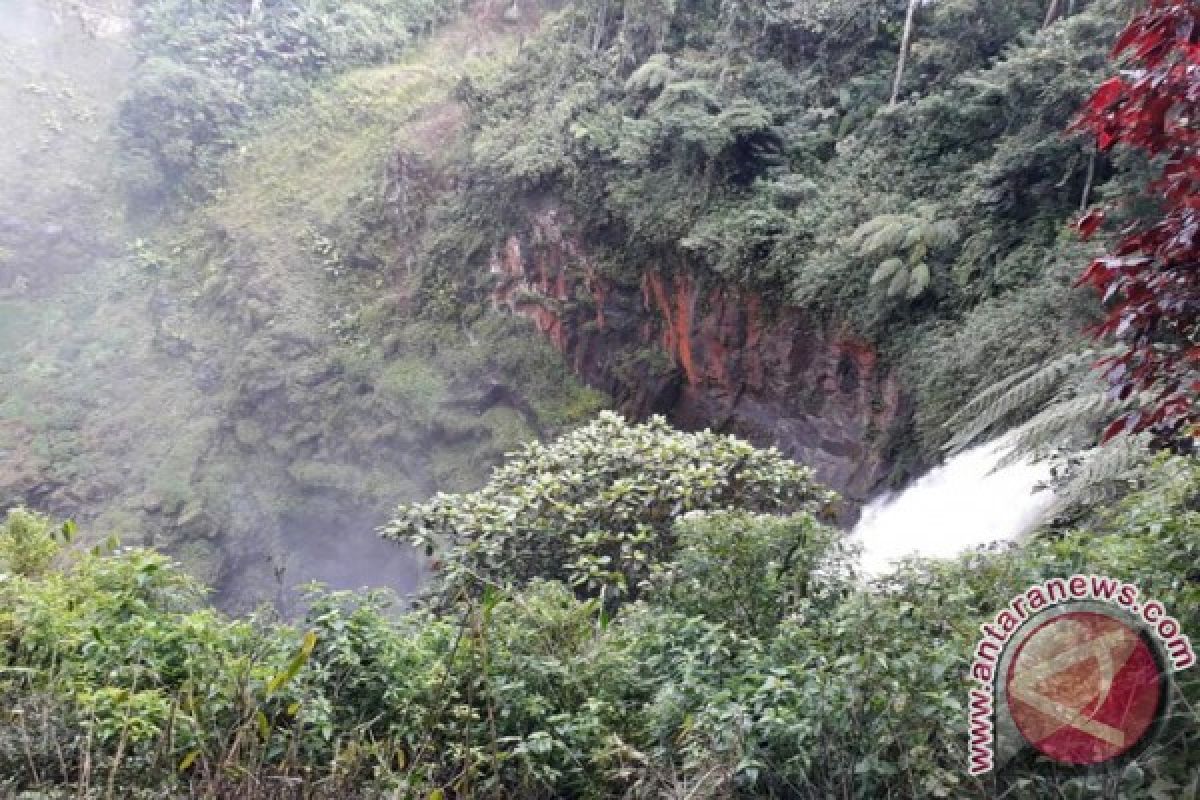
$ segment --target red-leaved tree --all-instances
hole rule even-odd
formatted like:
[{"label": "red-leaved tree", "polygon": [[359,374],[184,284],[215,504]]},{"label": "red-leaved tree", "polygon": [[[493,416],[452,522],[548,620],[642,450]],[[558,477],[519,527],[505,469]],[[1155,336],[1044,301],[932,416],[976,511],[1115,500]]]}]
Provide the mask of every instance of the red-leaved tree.
[{"label": "red-leaved tree", "polygon": [[[1124,227],[1113,251],[1093,261],[1079,281],[1101,291],[1107,312],[1095,335],[1114,339],[1126,345],[1121,354],[1101,362],[1113,391],[1120,399],[1143,398],[1134,409],[1113,420],[1104,433],[1105,441],[1123,432],[1152,432],[1160,442],[1179,442],[1200,433],[1200,313],[1200,0],[1150,0],[1149,6],[1131,21],[1114,46],[1113,58],[1126,58],[1125,70],[1099,87],[1072,128],[1093,133],[1102,153],[1118,147],[1142,150],[1160,172],[1147,188],[1157,211]],[[1086,238],[1104,222],[1104,209],[1094,209],[1078,225]]]}]

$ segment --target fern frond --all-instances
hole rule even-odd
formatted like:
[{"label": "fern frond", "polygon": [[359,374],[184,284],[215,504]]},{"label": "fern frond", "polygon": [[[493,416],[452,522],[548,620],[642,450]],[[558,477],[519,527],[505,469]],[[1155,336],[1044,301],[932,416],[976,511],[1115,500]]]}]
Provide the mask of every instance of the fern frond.
[{"label": "fern frond", "polygon": [[1088,349],[1067,354],[1046,364],[1027,369],[988,388],[947,421],[946,428],[962,427],[943,448],[950,452],[957,452],[970,445],[999,422],[1020,410],[1032,408],[1047,401],[1059,391],[1068,376],[1090,365],[1097,355],[1095,351]]},{"label": "fern frond", "polygon": [[1046,513],[1046,518],[1050,519],[1086,505],[1093,504],[1111,497],[1119,487],[1120,482],[1128,478],[1134,469],[1147,461],[1153,453],[1149,447],[1150,435],[1144,434],[1121,435],[1090,451],[1081,467],[1077,469],[1065,485],[1057,491],[1055,501]]},{"label": "fern frond", "polygon": [[869,236],[873,234],[880,229],[892,223],[894,219],[894,215],[882,215],[866,221],[860,225],[850,235],[849,239],[852,244],[860,244]]},{"label": "fern frond", "polygon": [[873,274],[870,280],[871,285],[879,285],[889,280],[895,275],[897,271],[904,268],[904,264],[901,259],[893,257],[886,260],[880,264]]},{"label": "fern frond", "polygon": [[625,86],[626,92],[659,92],[674,79],[675,74],[669,65],[669,57],[665,54],[654,54],[627,79]]},{"label": "fern frond", "polygon": [[949,246],[957,243],[961,237],[960,227],[955,219],[945,219],[932,222],[928,227],[927,240],[931,247],[937,249]]},{"label": "fern frond", "polygon": [[943,427],[950,429],[958,428],[976,417],[997,398],[1016,384],[1024,380],[1040,369],[1043,365],[1035,363],[1011,374],[989,386],[943,423]]},{"label": "fern frond", "polygon": [[890,254],[903,247],[908,231],[906,218],[889,215],[880,219],[883,223],[876,226],[865,236],[861,236],[859,254],[865,257],[884,254]]},{"label": "fern frond", "polygon": [[923,261],[913,268],[910,274],[907,291],[907,295],[910,300],[916,298],[925,292],[929,288],[931,281],[931,272],[927,263]]},{"label": "fern frond", "polygon": [[996,465],[998,469],[1029,457],[1037,458],[1043,456],[1047,451],[1064,446],[1094,443],[1095,432],[1103,421],[1131,404],[1113,398],[1101,388],[1096,389],[1049,405],[1032,418],[1011,432],[1011,451]]},{"label": "fern frond", "polygon": [[707,111],[716,113],[721,110],[721,104],[711,83],[700,79],[690,79],[667,84],[663,89],[660,96],[654,105],[657,110],[664,110],[675,104],[698,105]]},{"label": "fern frond", "polygon": [[896,297],[902,295],[905,291],[909,284],[909,274],[908,270],[903,268],[896,271],[892,277],[888,287],[887,293],[889,297]]},{"label": "fern frond", "polygon": [[746,101],[738,101],[728,109],[722,112],[719,116],[718,122],[739,137],[761,132],[771,129],[773,121],[770,111],[758,103]]}]

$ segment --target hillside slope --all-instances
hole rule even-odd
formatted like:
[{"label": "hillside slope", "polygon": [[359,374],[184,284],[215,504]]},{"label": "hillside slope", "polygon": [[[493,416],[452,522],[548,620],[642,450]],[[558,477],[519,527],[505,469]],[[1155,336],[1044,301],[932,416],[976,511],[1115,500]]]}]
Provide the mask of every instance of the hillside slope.
[{"label": "hillside slope", "polygon": [[[528,338],[521,324],[494,317],[468,326],[416,318],[410,301],[413,239],[422,228],[419,194],[436,191],[464,115],[451,94],[461,75],[497,68],[537,18],[516,26],[503,22],[500,11],[463,16],[420,42],[402,61],[341,71],[250,122],[237,134],[238,146],[217,156],[202,177],[204,192],[175,199],[158,218],[136,208],[110,226],[116,253],[89,253],[77,272],[17,300],[4,321],[6,379],[0,427],[11,456],[0,475],[4,500],[32,505],[176,554],[197,574],[217,586],[222,604],[246,608],[265,598],[287,608],[293,586],[314,578],[347,587],[366,583],[412,590],[423,568],[407,551],[380,543],[373,532],[396,502],[477,486],[506,451],[588,417],[604,400],[571,381],[550,348]],[[394,207],[408,194],[419,212],[404,216]]]}]

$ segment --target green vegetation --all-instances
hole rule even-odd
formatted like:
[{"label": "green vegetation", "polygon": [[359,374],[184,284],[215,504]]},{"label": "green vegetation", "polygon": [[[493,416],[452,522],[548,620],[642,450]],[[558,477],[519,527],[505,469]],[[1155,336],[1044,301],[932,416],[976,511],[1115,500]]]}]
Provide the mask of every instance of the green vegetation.
[{"label": "green vegetation", "polygon": [[1072,350],[1096,310],[1094,298],[1071,287],[1089,253],[1067,226],[1088,198],[1128,195],[1140,168],[1134,158],[1094,156],[1082,141],[1062,134],[1081,103],[1112,68],[1106,56],[1126,14],[1119,0],[1076,2],[1046,25],[1046,2],[962,0],[918,4],[913,41],[897,104],[890,100],[907,4],[894,2],[657,3],[580,0],[550,19],[507,71],[460,88],[472,109],[470,151],[462,165],[472,184],[437,216],[440,241],[425,264],[423,292],[432,299],[455,287],[458,303],[442,306],[471,316],[483,260],[497,242],[490,234],[519,227],[521,210],[510,198],[552,198],[568,210],[599,268],[616,282],[635,287],[646,269],[684,273],[705,284],[748,288],[765,295],[769,306],[795,305],[832,325],[849,325],[876,341],[916,399],[910,447],[919,463],[934,459],[949,435],[941,424],[978,391],[1018,369]]},{"label": "green vegetation", "polygon": [[640,594],[651,570],[676,548],[671,529],[681,514],[736,506],[753,511],[796,511],[829,502],[833,498],[813,488],[811,472],[788,461],[774,451],[758,451],[742,441],[709,433],[678,433],[659,417],[642,426],[630,426],[610,411],[596,421],[565,436],[551,445],[530,444],[494,473],[488,484],[477,493],[463,496],[440,495],[428,504],[407,507],[384,529],[385,536],[408,541],[447,564],[433,592],[452,602],[463,589],[479,582],[521,585],[537,579],[556,579],[570,585],[583,596],[598,597],[610,606]]},{"label": "green vegetation", "polygon": [[[8,510],[3,526],[4,535],[0,540],[0,562],[4,563],[8,572],[25,577],[37,577],[42,575],[50,566],[59,549],[60,540],[50,532],[50,523],[47,518],[22,508]],[[73,529],[73,523],[62,528],[62,534],[65,540]]]},{"label": "green vegetation", "polygon": [[[777,517],[735,508],[687,514],[674,525],[670,542],[645,553],[648,568],[640,597],[613,607],[527,568],[479,575],[471,548],[445,553],[462,589],[432,609],[398,613],[382,594],[312,593],[303,622],[285,626],[266,613],[234,621],[204,607],[202,591],[173,561],[140,548],[88,554],[65,549],[49,572],[27,575],[8,564],[0,584],[0,690],[7,712],[0,720],[0,791],[36,789],[44,796],[437,797],[981,797],[1185,797],[1197,773],[1199,680],[1183,672],[1174,713],[1156,744],[1126,769],[1078,777],[1026,760],[985,781],[964,777],[966,670],[980,623],[1035,580],[1078,572],[1121,575],[1164,603],[1188,630],[1200,625],[1200,592],[1189,576],[1198,560],[1200,470],[1175,459],[1157,464],[1145,488],[1075,532],[1020,548],[974,552],[955,562],[912,563],[879,583],[862,584],[844,539],[805,511]],[[601,430],[615,438],[614,463],[631,464],[663,447],[694,451],[693,475],[675,477],[678,491],[711,492],[708,470],[728,469],[730,453],[707,459],[692,435],[666,433],[660,425],[626,429],[606,418],[587,436],[566,437],[541,454],[543,459],[590,458]],[[0,543],[34,537],[41,552],[60,548],[48,521],[21,512],[0,528]],[[524,503],[554,511],[562,486],[549,471],[526,485]],[[776,456],[725,441],[767,487]],[[639,512],[631,503],[621,533],[663,524],[652,503]],[[578,483],[577,502],[600,504],[618,484]],[[520,527],[509,547],[543,548],[546,532]],[[818,491],[794,470],[782,484],[807,495]],[[495,535],[467,526],[469,540],[487,548]],[[511,473],[531,470],[528,453],[509,467]],[[477,495],[458,499],[483,514]]]},{"label": "green vegetation", "polygon": [[[0,524],[0,797],[33,798],[678,798],[1194,798],[1200,790],[1200,678],[1183,672],[1162,735],[1129,766],[1079,775],[1025,754],[993,777],[966,777],[966,670],[981,624],[1032,582],[1082,571],[1117,575],[1162,602],[1193,636],[1200,628],[1200,466],[1187,456],[1105,471],[1109,500],[1018,546],[997,546],[868,580],[844,534],[830,525],[838,504],[805,467],[726,435],[623,421],[520,318],[492,313],[486,263],[536,208],[553,209],[600,275],[634,298],[647,270],[761,296],[764,317],[794,305],[819,323],[869,337],[903,381],[914,418],[897,440],[897,472],[1016,425],[1022,444],[1086,449],[1117,404],[1081,373],[1080,332],[1099,304],[1071,286],[1090,250],[1066,225],[1091,199],[1125,199],[1149,169],[1131,154],[1100,154],[1061,132],[1084,97],[1113,69],[1105,57],[1128,9],[1126,0],[902,1],[584,0],[472,4],[455,0],[135,0],[129,32],[77,48],[63,76],[6,44],[0,105],[29,108],[4,156],[0,191],[23,211],[0,217],[0,503],[14,505]],[[424,586],[411,607],[390,593],[289,588],[322,567],[349,581],[398,582],[376,553],[347,544],[383,522],[386,537],[420,547],[394,551]],[[603,335],[633,343],[613,360],[629,383],[675,370],[636,319],[609,319]],[[557,311],[595,302],[586,290],[573,299],[523,298]],[[108,167],[116,164],[131,214],[120,220]],[[43,514],[24,507],[78,511],[82,533]]]},{"label": "green vegetation", "polygon": [[121,111],[123,174],[135,200],[144,207],[170,196],[185,198],[206,188],[210,175],[193,175],[198,170],[215,167],[221,155],[235,147],[247,123],[304,98],[313,83],[351,69],[390,62],[457,12],[458,0],[406,0],[400,3],[363,0],[348,3],[311,0],[297,3],[223,2],[197,4],[184,0],[143,0],[136,4],[137,46],[142,59]]}]

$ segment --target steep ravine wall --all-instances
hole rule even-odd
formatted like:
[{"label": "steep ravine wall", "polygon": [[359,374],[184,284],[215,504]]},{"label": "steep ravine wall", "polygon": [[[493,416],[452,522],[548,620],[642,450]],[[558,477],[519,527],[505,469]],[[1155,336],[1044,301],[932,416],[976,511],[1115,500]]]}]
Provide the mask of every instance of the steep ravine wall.
[{"label": "steep ravine wall", "polygon": [[773,445],[797,461],[814,467],[820,479],[846,497],[848,516],[889,476],[888,441],[905,414],[905,400],[898,382],[869,343],[842,327],[821,324],[800,308],[772,308],[755,294],[699,283],[689,272],[647,265],[638,284],[623,285],[600,275],[567,210],[545,201],[529,212],[527,228],[510,235],[488,265],[496,280],[492,296],[495,307],[530,318],[587,382],[611,394],[623,411],[635,418],[661,412],[683,429],[711,428],[739,435],[759,445]]}]

